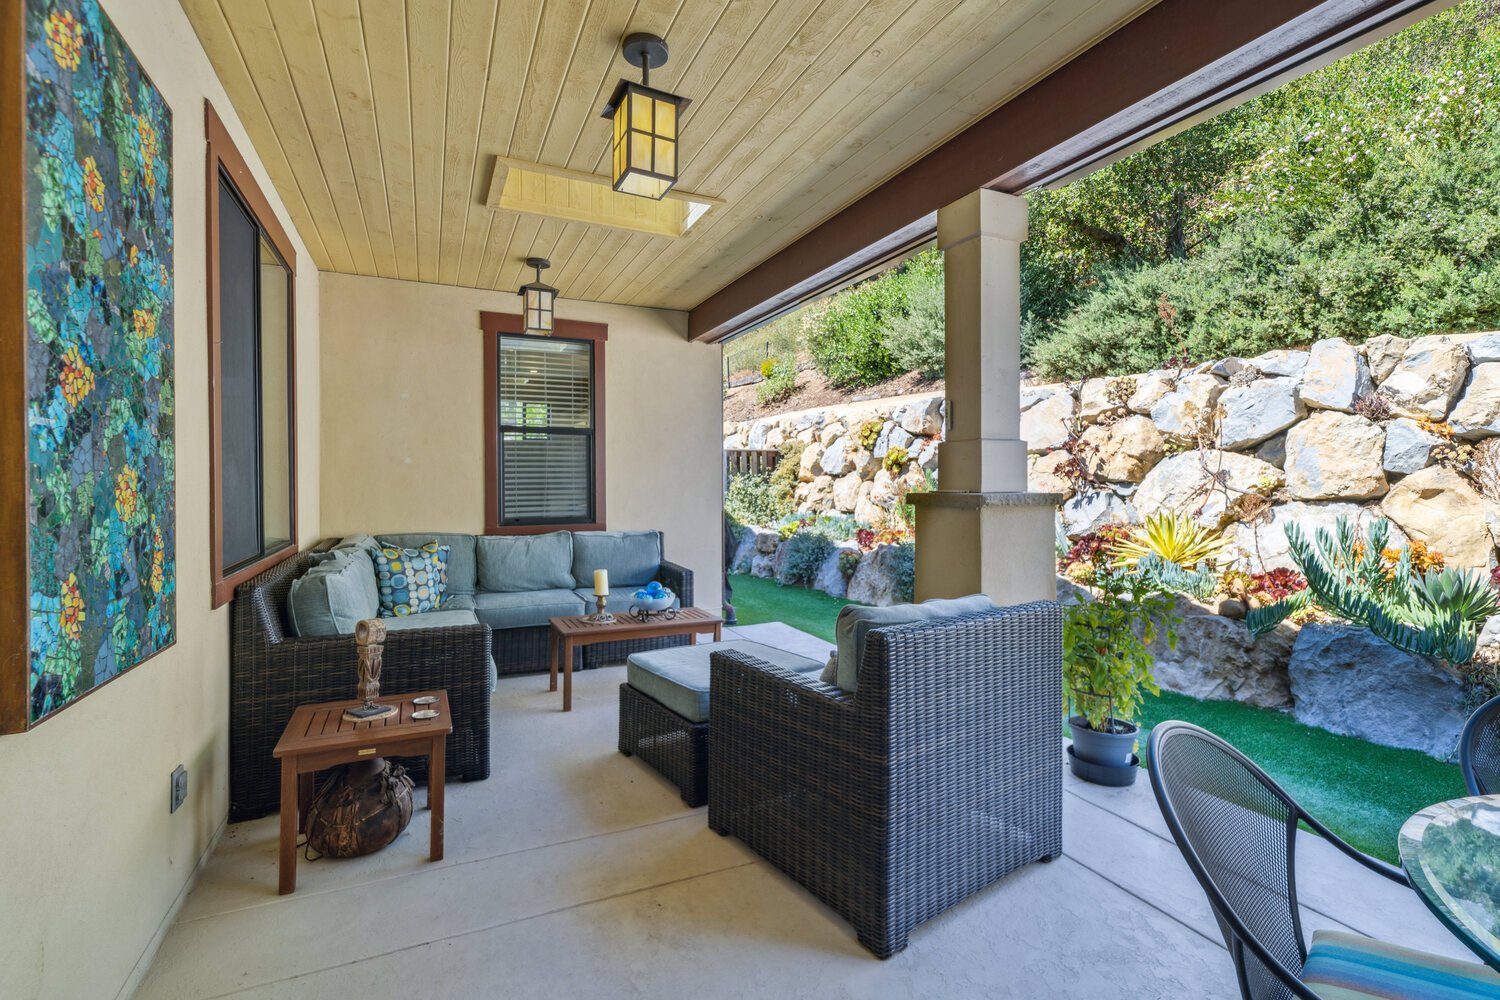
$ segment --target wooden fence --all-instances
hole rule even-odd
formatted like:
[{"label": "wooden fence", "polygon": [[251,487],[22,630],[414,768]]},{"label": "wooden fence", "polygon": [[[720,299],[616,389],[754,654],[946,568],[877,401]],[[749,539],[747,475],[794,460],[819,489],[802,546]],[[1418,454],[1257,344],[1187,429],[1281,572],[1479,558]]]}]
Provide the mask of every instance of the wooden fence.
[{"label": "wooden fence", "polygon": [[725,457],[725,473],[728,477],[749,473],[769,473],[774,469],[780,456],[779,450],[774,449],[726,449],[724,453]]}]

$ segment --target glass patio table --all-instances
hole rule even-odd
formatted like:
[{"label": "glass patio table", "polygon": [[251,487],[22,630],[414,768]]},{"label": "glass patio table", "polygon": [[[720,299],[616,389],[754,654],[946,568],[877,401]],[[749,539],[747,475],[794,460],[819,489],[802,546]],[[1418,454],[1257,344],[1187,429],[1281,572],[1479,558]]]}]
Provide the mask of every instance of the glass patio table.
[{"label": "glass patio table", "polygon": [[1437,917],[1490,967],[1500,972],[1500,795],[1457,799],[1429,806],[1408,819],[1399,833],[1399,857],[1415,891]]}]

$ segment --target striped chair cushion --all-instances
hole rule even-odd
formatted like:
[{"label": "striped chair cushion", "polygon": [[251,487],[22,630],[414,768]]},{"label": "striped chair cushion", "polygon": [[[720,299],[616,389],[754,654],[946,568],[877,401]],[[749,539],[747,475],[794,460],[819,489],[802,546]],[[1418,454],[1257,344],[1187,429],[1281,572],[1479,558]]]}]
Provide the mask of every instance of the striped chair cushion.
[{"label": "striped chair cushion", "polygon": [[1314,933],[1301,980],[1326,1000],[1496,1000],[1500,997],[1500,975],[1480,964],[1454,960],[1352,934],[1321,930]]}]

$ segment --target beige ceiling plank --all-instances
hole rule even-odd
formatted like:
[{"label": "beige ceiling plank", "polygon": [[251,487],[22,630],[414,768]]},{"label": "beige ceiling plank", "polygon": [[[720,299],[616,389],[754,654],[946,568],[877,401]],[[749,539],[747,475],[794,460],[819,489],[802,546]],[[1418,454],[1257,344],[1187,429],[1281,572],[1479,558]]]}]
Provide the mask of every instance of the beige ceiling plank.
[{"label": "beige ceiling plank", "polygon": [[332,269],[333,262],[315,217],[282,145],[281,139],[272,126],[227,22],[216,0],[186,0],[184,8],[228,95],[231,102],[274,186],[280,195],[295,228],[318,269]]},{"label": "beige ceiling plank", "polygon": [[392,208],[383,167],[383,154],[364,40],[365,29],[358,6],[319,4],[313,12],[337,113],[370,238],[372,253],[378,273],[384,277],[397,277],[399,273],[392,227]]},{"label": "beige ceiling plank", "polygon": [[592,141],[609,136],[609,123],[598,116],[607,97],[605,80],[611,88],[615,78],[610,74],[620,67],[630,69],[620,54],[620,44],[636,8],[636,0],[594,0],[571,53],[558,97],[535,157],[538,162],[565,166],[572,150],[586,133]]},{"label": "beige ceiling plank", "polygon": [[442,218],[444,137],[448,91],[449,0],[407,0],[405,25],[408,44],[409,103],[412,138],[412,169],[415,197],[418,281],[438,282]]},{"label": "beige ceiling plank", "polygon": [[[787,229],[763,234],[759,240],[732,240],[724,246],[723,270],[711,276],[716,283],[729,273],[743,273],[808,229],[818,219],[827,217],[969,124],[979,115],[956,110],[954,105],[983,88],[990,95],[981,114],[988,112],[1063,62],[1080,47],[1076,44],[1062,51],[1047,44],[1084,15],[1093,15],[1082,47],[1112,30],[1139,8],[1129,3],[1102,4],[1079,0],[1055,0],[1044,9],[1017,5],[1026,16],[975,64],[950,79],[960,81],[947,86],[943,98],[925,98],[872,139],[851,148],[837,167],[827,173],[817,192],[807,191],[779,199],[773,194],[766,207],[768,219],[791,220]],[[919,96],[944,89],[942,84],[925,78],[925,73],[902,90]],[[703,272],[699,268],[679,275],[679,291],[690,286]],[[988,78],[981,83],[969,79],[984,74]],[[691,285],[694,295],[703,288],[700,283]],[[999,74],[984,71],[1004,67]],[[829,184],[837,194],[825,193]]]},{"label": "beige ceiling plank", "polygon": [[494,223],[494,212],[484,204],[495,165],[495,154],[507,151],[514,133],[522,87],[528,74],[521,68],[530,66],[542,12],[542,0],[502,0],[493,30],[494,34],[477,132],[472,138],[473,146],[459,257],[458,283],[471,287],[492,287],[485,279],[499,271],[499,258],[492,256],[494,249],[488,237]]},{"label": "beige ceiling plank", "polygon": [[[867,97],[830,93],[827,97],[847,96],[847,102],[834,118],[823,123],[822,132],[842,138],[833,149],[825,149],[815,161],[803,158],[812,151],[800,149],[776,168],[775,172],[794,176],[805,170],[821,170],[817,184],[792,189],[763,182],[744,199],[760,206],[765,224],[732,231],[719,245],[718,268],[710,272],[692,262],[677,271],[672,287],[652,286],[662,296],[696,295],[724,282],[731,273],[743,273],[814,225],[880,183],[884,178],[972,121],[973,116],[944,116],[940,107],[954,104],[965,91],[950,87],[940,100],[927,96],[940,91],[961,70],[956,60],[946,63],[936,56],[945,38],[970,37],[980,41],[982,54],[968,61],[1003,67],[1025,57],[1054,34],[1059,20],[1045,15],[1060,5],[1056,2],[1014,0],[976,25],[961,8],[913,49],[928,58],[899,60],[871,85],[900,96],[884,103],[876,114],[866,113]],[[903,122],[914,123],[943,116],[941,132],[924,139],[906,126],[894,140],[891,134]],[[888,144],[899,150],[900,162],[884,162],[880,171],[868,174],[859,169]],[[987,103],[996,106],[1026,84],[1022,80],[1010,92],[995,92]],[[1063,7],[1098,6],[1088,0],[1063,0]],[[850,78],[870,78],[861,72]]]},{"label": "beige ceiling plank", "polygon": [[500,5],[494,0],[453,0],[449,25],[446,110],[445,116],[438,282],[457,285],[476,163],[477,143],[497,30]]},{"label": "beige ceiling plank", "polygon": [[[972,29],[995,17],[995,9],[972,5],[965,7],[954,0],[908,4],[876,37],[860,36],[863,43],[850,63],[807,102],[796,108],[791,123],[771,122],[781,130],[762,157],[730,156],[707,182],[725,194],[730,210],[704,220],[696,239],[716,247],[721,240],[779,227],[779,221],[766,218],[764,201],[770,191],[803,190],[821,183],[821,177],[810,185],[787,181],[805,176],[801,163],[815,164],[827,158],[829,145],[840,141],[858,142],[876,114],[871,109],[858,104],[864,115],[840,114],[866,92],[897,94],[908,92],[891,78],[902,67],[915,67],[938,59],[944,46],[953,47],[953,38],[968,38],[969,34],[936,30],[956,10],[966,12],[962,23],[953,28]],[[669,248],[643,277],[642,293],[676,291],[658,280],[663,273],[681,275],[682,248]]]},{"label": "beige ceiling plank", "polygon": [[311,0],[264,0],[265,8],[286,64],[298,102],[307,121],[313,146],[341,219],[357,273],[378,275],[370,231],[343,131]]},{"label": "beige ceiling plank", "polygon": [[666,39],[672,52],[677,53],[666,66],[657,70],[655,84],[671,91],[691,61],[691,55],[701,50],[709,33],[727,11],[744,6],[719,3],[708,0],[679,0],[678,6],[671,13],[661,9],[659,3],[647,2],[644,9],[638,4],[621,36],[617,37],[608,59],[600,67],[598,85],[592,102],[593,116],[585,114],[583,124],[575,135],[563,163],[567,167],[592,174],[608,173],[600,167],[607,159],[612,136],[609,122],[598,115],[620,78],[636,79],[638,71],[625,62],[618,48],[623,35],[639,31],[655,34]]},{"label": "beige ceiling plank", "polygon": [[541,20],[519,105],[514,131],[508,149],[497,151],[516,159],[536,161],[550,122],[560,99],[563,80],[582,31],[589,4],[584,2],[553,4]]},{"label": "beige ceiling plank", "polygon": [[412,119],[404,0],[360,0],[365,69],[378,135],[379,162],[388,204],[389,224],[397,276],[408,281],[418,279],[416,190],[413,172]]},{"label": "beige ceiling plank", "polygon": [[[777,144],[805,141],[787,131],[798,110],[838,80],[858,54],[872,44],[912,5],[912,0],[872,0],[861,9],[847,4],[831,10],[826,4],[803,26],[786,49],[715,131],[710,141],[695,155],[716,165],[700,184],[719,189],[723,179],[742,173],[753,160],[775,156]],[[693,254],[689,245],[663,246],[655,262],[639,259],[640,273],[612,283],[599,294],[608,301],[627,290],[638,297],[663,258],[675,260]],[[693,243],[705,243],[704,234],[711,231],[704,220],[692,232]]]},{"label": "beige ceiling plank", "polygon": [[[348,244],[338,206],[328,186],[273,27],[263,5],[256,3],[235,3],[226,8],[217,4],[267,117],[265,125],[277,136],[326,248],[332,268],[355,273],[355,259]],[[255,133],[247,123],[253,142]]]},{"label": "beige ceiling plank", "polygon": [[550,274],[549,282],[559,288],[560,297],[570,297],[570,290],[566,283],[566,269],[575,258],[580,244],[591,229],[575,223],[568,223],[561,227],[557,239],[547,251],[548,258],[556,262]]},{"label": "beige ceiling plank", "polygon": [[[681,35],[668,40],[675,55],[653,75],[653,85],[691,99],[694,103],[684,112],[680,125],[682,136],[689,137],[699,128],[698,113],[758,32],[775,16],[779,0],[741,0],[729,4],[715,3],[710,0],[690,0],[689,7],[678,20],[685,22]],[[594,173],[607,173],[611,146],[611,135],[607,122],[600,118],[598,131],[586,135],[570,165]],[[617,54],[610,63],[605,78],[611,88],[618,78],[638,78],[638,72]],[[690,45],[691,30],[707,22],[710,12],[713,18],[702,41],[696,46]],[[783,40],[776,42],[768,57],[785,44]],[[790,0],[804,5],[803,0]]]},{"label": "beige ceiling plank", "polygon": [[601,271],[612,263],[615,256],[627,240],[626,234],[613,230],[608,230],[586,254],[581,267],[568,276],[568,285],[572,298],[587,299],[586,291]]},{"label": "beige ceiling plank", "polygon": [[551,259],[554,265],[549,282],[559,288],[559,295],[565,298],[580,298],[574,281],[594,257],[605,238],[617,231],[573,223],[566,226]]},{"label": "beige ceiling plank", "polygon": [[[485,241],[483,256],[484,264],[475,287],[486,288],[498,287],[499,273],[510,252],[510,247],[520,216],[516,213],[500,211],[492,211],[491,216],[491,224],[488,229]],[[493,261],[493,268],[489,265]]]},{"label": "beige ceiling plank", "polygon": [[519,214],[505,257],[502,261],[493,287],[497,290],[515,289],[530,277],[531,273],[525,266],[525,258],[536,255],[536,239],[543,220],[533,215]]}]

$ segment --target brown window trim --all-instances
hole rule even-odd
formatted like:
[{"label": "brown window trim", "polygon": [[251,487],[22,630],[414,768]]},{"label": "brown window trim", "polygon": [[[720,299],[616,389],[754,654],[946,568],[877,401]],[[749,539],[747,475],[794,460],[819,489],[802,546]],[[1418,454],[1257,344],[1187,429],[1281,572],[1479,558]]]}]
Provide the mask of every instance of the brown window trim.
[{"label": "brown window trim", "polygon": [[563,531],[606,530],[605,503],[605,348],[609,332],[606,324],[555,318],[553,336],[558,339],[594,340],[593,367],[594,427],[593,434],[594,521],[589,523],[530,525],[501,525],[500,521],[498,425],[496,413],[498,344],[500,334],[525,335],[523,316],[516,314],[481,311],[480,325],[484,338],[485,534],[490,535],[526,535]]},{"label": "brown window trim", "polygon": [[[208,336],[210,419],[210,540],[211,608],[219,608],[230,601],[238,584],[297,554],[297,513],[295,267],[296,254],[288,236],[212,105],[205,99],[207,245],[208,249]],[[221,322],[218,293],[219,257],[219,178],[222,173],[231,182],[285,262],[291,279],[288,288],[288,402],[290,477],[290,542],[227,575],[224,571],[222,545],[223,496],[219,457],[221,447],[220,350]]]}]

